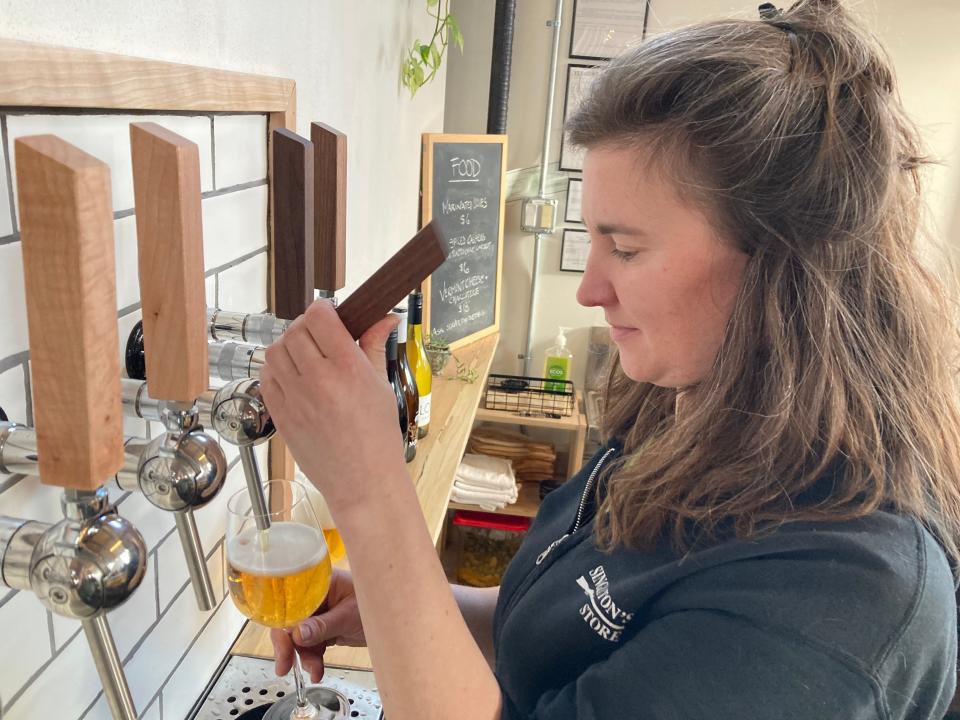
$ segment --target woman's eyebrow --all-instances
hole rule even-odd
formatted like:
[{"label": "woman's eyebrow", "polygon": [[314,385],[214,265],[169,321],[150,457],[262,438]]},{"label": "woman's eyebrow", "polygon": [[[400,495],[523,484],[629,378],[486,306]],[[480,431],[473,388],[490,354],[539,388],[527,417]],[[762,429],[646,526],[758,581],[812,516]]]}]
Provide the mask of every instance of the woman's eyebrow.
[{"label": "woman's eyebrow", "polygon": [[602,235],[617,235],[630,236],[647,237],[648,235],[644,230],[625,225],[614,223],[602,223],[597,225],[597,232]]}]

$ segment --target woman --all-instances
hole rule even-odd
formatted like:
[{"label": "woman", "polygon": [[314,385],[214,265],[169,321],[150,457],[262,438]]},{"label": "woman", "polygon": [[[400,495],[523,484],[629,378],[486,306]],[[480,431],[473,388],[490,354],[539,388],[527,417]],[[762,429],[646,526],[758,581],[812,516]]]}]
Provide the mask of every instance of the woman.
[{"label": "woman", "polygon": [[[761,20],[706,23],[662,35],[611,63],[567,128],[572,140],[585,148],[583,214],[593,242],[577,300],[603,308],[620,355],[607,389],[606,445],[577,476],[549,496],[498,589],[450,588],[438,562],[404,469],[390,392],[383,382],[383,343],[394,321],[383,320],[354,345],[329,305],[316,304],[268,352],[263,388],[277,425],[304,471],[325,495],[347,545],[353,576],[338,575],[328,608],[294,634],[315,680],[321,675],[325,643],[368,644],[388,718],[843,718],[942,718],[955,687],[956,617],[952,569],[958,562],[960,435],[952,362],[953,328],[942,291],[917,260],[919,142],[898,101],[889,61],[836,0],[804,0],[785,12],[763,7]],[[290,670],[291,643],[282,633],[274,635],[280,673]]]}]

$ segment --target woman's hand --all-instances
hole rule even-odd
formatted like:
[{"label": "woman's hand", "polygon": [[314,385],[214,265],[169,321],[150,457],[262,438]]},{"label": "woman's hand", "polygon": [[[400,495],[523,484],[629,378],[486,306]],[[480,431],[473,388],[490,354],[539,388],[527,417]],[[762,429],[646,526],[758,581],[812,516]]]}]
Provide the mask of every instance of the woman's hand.
[{"label": "woman's hand", "polygon": [[395,397],[386,379],[385,341],[397,324],[397,317],[389,316],[374,325],[362,336],[358,347],[344,326],[331,302],[317,301],[292,323],[282,337],[267,348],[261,375],[261,385],[264,398],[280,434],[305,474],[321,491],[334,513],[345,505],[362,506],[365,500],[375,494],[379,483],[394,479],[404,468],[401,430],[398,425]]},{"label": "woman's hand", "polygon": [[278,676],[286,675],[292,667],[295,642],[304,670],[310,673],[311,682],[320,682],[324,673],[323,655],[328,646],[339,645],[362,647],[367,645],[354,591],[352,576],[348,571],[334,569],[328,596],[318,613],[304,621],[295,629],[292,637],[285,630],[273,629],[271,634],[276,660],[275,668]]}]

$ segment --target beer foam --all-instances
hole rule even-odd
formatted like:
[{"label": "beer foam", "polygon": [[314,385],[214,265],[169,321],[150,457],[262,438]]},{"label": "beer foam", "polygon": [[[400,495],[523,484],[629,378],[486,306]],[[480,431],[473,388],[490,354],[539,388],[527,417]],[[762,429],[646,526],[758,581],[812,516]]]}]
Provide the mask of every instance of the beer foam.
[{"label": "beer foam", "polygon": [[251,526],[232,538],[227,545],[227,562],[238,571],[261,576],[289,576],[316,566],[327,556],[327,549],[319,530],[306,525],[292,522],[274,522],[262,537],[257,527]]}]

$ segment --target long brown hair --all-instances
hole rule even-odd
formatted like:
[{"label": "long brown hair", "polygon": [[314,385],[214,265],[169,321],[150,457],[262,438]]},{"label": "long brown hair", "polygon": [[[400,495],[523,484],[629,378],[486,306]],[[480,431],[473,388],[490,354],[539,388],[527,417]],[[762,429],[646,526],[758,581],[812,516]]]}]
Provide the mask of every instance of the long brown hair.
[{"label": "long brown hair", "polygon": [[683,411],[675,417],[676,390],[630,380],[615,362],[607,387],[604,434],[624,440],[625,456],[611,468],[595,529],[600,546],[609,549],[620,543],[648,549],[667,536],[679,549],[689,548],[693,537],[714,538],[729,531],[742,538],[791,520],[851,520],[885,507],[920,519],[939,538],[955,565],[960,527],[960,425],[954,369],[956,328],[950,303],[940,283],[920,262],[916,249],[922,212],[920,170],[925,161],[917,132],[901,106],[891,64],[880,44],[834,0],[803,0],[773,18],[708,22],[660,35],[610,63],[566,128],[573,142],[584,147],[649,148],[682,195],[711,215],[721,236],[739,243],[751,256],[722,345],[709,375],[683,391]]}]

